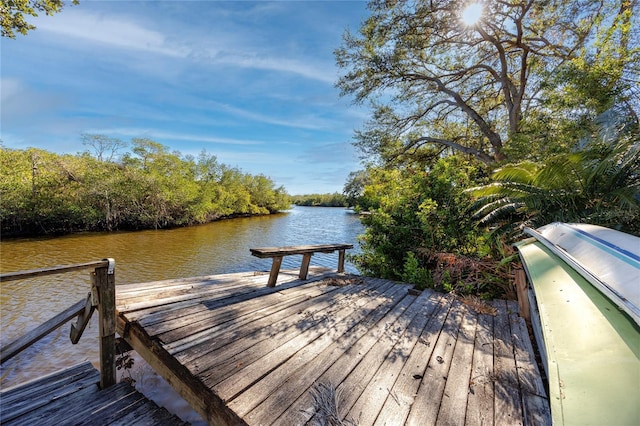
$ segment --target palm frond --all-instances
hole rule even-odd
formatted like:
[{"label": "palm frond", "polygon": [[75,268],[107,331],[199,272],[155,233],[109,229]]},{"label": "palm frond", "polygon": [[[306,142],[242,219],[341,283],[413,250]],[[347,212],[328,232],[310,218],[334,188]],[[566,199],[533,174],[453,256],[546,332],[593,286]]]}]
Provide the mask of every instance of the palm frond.
[{"label": "palm frond", "polygon": [[528,161],[505,166],[495,171],[492,176],[495,181],[508,182],[518,182],[531,184],[538,172],[540,166],[536,163]]}]

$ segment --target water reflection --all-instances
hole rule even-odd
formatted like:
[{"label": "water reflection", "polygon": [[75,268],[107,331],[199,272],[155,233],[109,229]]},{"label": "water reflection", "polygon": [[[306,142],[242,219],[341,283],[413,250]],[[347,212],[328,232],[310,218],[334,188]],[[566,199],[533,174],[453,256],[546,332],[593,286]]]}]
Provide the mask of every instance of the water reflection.
[{"label": "water reflection", "polygon": [[[249,251],[251,247],[339,243],[353,243],[357,251],[356,236],[364,230],[357,216],[337,208],[319,208],[297,207],[288,212],[272,216],[234,219],[193,227],[168,230],[113,233],[89,233],[53,238],[35,238],[0,242],[0,271],[5,272],[79,263],[111,257],[116,260],[116,282],[122,284],[192,276],[244,271],[269,270],[272,260],[254,258]],[[87,270],[57,276],[51,276],[1,284],[0,295],[1,343],[5,344],[45,321],[87,295],[90,286]],[[4,364],[1,370],[3,388],[88,359],[96,364],[98,357],[96,320],[95,316],[78,345],[72,345],[68,339],[69,328],[67,324],[32,347]],[[338,253],[314,255],[311,264],[336,268]],[[284,259],[282,268],[299,268],[301,256],[291,256]],[[345,268],[350,272],[356,272],[355,266],[346,263]]]}]

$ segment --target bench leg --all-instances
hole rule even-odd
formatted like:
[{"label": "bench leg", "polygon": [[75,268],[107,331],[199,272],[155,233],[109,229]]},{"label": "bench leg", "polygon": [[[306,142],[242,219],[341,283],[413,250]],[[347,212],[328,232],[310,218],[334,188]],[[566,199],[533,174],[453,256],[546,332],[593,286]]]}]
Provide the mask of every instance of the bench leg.
[{"label": "bench leg", "polygon": [[279,270],[282,262],[282,256],[278,256],[273,258],[272,268],[271,269],[268,282],[266,287],[274,287],[276,283],[279,274]]},{"label": "bench leg", "polygon": [[339,250],[338,265],[337,272],[339,273],[343,273],[344,271],[345,254],[345,250]]},{"label": "bench leg", "polygon": [[299,278],[302,280],[306,280],[307,278],[310,261],[312,254],[313,253],[308,253],[303,255],[303,258],[299,274]]}]

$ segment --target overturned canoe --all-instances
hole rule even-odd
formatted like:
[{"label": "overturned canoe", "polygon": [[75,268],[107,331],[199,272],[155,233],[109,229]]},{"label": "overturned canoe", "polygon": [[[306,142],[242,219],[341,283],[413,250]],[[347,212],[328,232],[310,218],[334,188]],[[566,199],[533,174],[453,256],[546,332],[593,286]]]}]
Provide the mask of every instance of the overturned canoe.
[{"label": "overturned canoe", "polygon": [[566,262],[628,314],[640,326],[640,238],[635,236],[611,229],[599,226],[587,224],[571,224],[555,222],[535,230],[527,228],[526,232],[534,237]]},{"label": "overturned canoe", "polygon": [[640,424],[640,329],[638,325],[638,288],[640,284],[640,238],[597,226],[554,223],[541,228],[526,231],[534,237],[517,244],[530,284],[529,295],[532,325],[548,378],[553,424]]}]

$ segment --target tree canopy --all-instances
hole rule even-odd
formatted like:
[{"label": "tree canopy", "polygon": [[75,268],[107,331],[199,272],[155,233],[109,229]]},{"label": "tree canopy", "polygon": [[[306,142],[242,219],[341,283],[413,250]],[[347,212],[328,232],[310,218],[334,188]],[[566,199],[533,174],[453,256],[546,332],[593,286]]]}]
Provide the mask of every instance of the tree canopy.
[{"label": "tree canopy", "polygon": [[[462,152],[488,164],[509,159],[514,150],[507,149],[510,142],[528,136],[532,127],[539,126],[539,119],[547,119],[548,101],[544,92],[565,91],[554,79],[561,73],[582,73],[585,78],[576,81],[598,85],[598,94],[604,93],[603,86],[621,96],[628,95],[637,67],[632,58],[638,59],[635,7],[638,0],[560,0],[552,2],[535,0],[518,0],[511,2],[485,2],[482,17],[476,24],[469,26],[460,21],[462,2],[455,0],[418,1],[414,0],[374,0],[369,3],[371,15],[356,34],[346,32],[342,46],[336,52],[337,63],[345,71],[337,84],[343,95],[352,95],[357,102],[371,101],[375,112],[367,126],[356,134],[357,143],[368,154],[381,155],[388,160],[402,153],[418,151],[423,146],[437,147],[435,155],[443,150]],[[569,111],[573,115],[592,112],[588,107],[603,107],[586,103]],[[584,86],[581,94],[593,99],[594,91]]]},{"label": "tree canopy", "polygon": [[[7,0],[2,2],[2,6],[0,9],[0,15],[2,24],[1,37],[15,38],[16,32],[25,35],[31,30],[37,28],[32,24],[28,23],[25,19],[25,14],[36,17],[42,12],[48,15],[52,15],[61,11],[64,6],[64,0]],[[80,0],[72,0],[72,4],[78,4]]]},{"label": "tree canopy", "polygon": [[[274,213],[290,207],[289,197],[283,187],[277,187],[272,180],[262,175],[251,175],[218,162],[215,156],[204,151],[196,158],[169,151],[165,146],[149,139],[135,138],[130,143],[131,150],[122,154],[98,149],[93,155],[89,151],[76,155],[61,155],[34,148],[23,150],[0,149],[0,216],[2,235],[47,234],[91,230],[114,230],[162,228],[203,223],[226,217]],[[123,142],[95,135],[82,136],[91,141],[106,141],[109,147],[125,147]]]},{"label": "tree canopy", "polygon": [[404,280],[417,285],[493,297],[509,290],[510,263],[516,259],[511,242],[521,238],[523,226],[536,227],[556,220],[594,223],[638,235],[640,217],[639,62],[640,54],[637,0],[525,0],[482,2],[484,10],[476,24],[464,24],[460,18],[465,2],[454,0],[371,0],[371,15],[356,33],[347,32],[335,58],[343,73],[337,84],[344,95],[372,105],[371,119],[355,133],[355,144],[361,151],[365,170],[350,174],[344,193],[370,215],[364,216],[365,234],[360,238],[361,251],[353,258],[363,273]]}]

